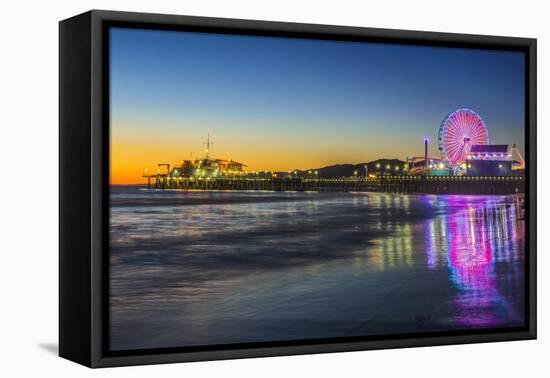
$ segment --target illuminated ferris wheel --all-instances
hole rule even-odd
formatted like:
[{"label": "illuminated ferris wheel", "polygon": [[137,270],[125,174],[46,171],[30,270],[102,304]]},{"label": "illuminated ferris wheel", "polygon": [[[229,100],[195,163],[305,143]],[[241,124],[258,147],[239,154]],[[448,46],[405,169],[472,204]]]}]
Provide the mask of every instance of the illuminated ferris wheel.
[{"label": "illuminated ferris wheel", "polygon": [[472,145],[483,145],[488,144],[489,140],[486,125],[479,115],[469,109],[463,108],[450,113],[441,123],[438,136],[439,149],[444,160],[448,162],[451,166],[456,167],[464,163],[470,150]]}]

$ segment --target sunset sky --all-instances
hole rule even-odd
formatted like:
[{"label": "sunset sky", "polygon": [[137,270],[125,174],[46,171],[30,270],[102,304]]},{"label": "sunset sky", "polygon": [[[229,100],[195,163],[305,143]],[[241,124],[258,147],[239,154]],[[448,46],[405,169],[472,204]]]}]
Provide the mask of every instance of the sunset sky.
[{"label": "sunset sky", "polygon": [[437,133],[442,119],[450,112],[464,106],[478,112],[487,125],[491,143],[516,144],[524,153],[524,68],[523,53],[313,40],[113,28],[111,32],[110,73],[111,95],[111,184],[141,183],[143,168],[156,169],[156,163],[178,163],[185,159],[203,157],[208,131],[214,143],[211,152],[214,157],[232,159],[246,164],[248,170],[281,170],[316,168],[339,163],[359,163],[381,158],[404,158],[423,154],[423,137],[431,138],[431,155],[438,156]]}]

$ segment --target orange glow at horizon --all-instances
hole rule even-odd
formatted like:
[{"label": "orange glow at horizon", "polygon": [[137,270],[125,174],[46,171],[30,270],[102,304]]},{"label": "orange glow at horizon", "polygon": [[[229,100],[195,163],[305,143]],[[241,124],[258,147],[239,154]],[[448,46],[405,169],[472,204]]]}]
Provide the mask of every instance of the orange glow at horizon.
[{"label": "orange glow at horizon", "polygon": [[[309,134],[283,135],[277,134],[277,128],[268,127],[264,134],[253,133],[245,135],[237,135],[231,132],[231,127],[227,126],[218,132],[210,133],[214,143],[210,153],[212,158],[232,159],[246,165],[245,171],[281,171],[314,169],[336,164],[363,163],[380,158],[405,158],[403,154],[392,140],[377,139],[349,138],[345,135],[338,136],[338,130],[334,130],[334,135],[318,135],[313,139]],[[158,167],[158,163],[168,163],[172,167],[180,164],[184,160],[203,158],[205,153],[205,143],[208,127],[191,127],[183,125],[170,127],[159,127],[138,122],[112,122],[110,150],[110,184],[143,184],[147,181],[142,176],[146,168],[148,173],[166,172],[166,167]]]}]

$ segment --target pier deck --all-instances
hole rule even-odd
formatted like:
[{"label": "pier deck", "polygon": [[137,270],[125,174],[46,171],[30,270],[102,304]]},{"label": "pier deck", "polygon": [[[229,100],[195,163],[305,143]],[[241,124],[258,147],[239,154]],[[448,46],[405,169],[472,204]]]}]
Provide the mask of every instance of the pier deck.
[{"label": "pier deck", "polygon": [[164,174],[143,176],[148,180],[148,187],[158,189],[205,190],[255,190],[278,191],[303,191],[346,192],[353,191],[370,192],[440,194],[512,194],[525,192],[524,177],[518,176],[477,177],[471,176],[381,176],[374,178],[335,178],[331,179],[317,178],[266,178],[232,177],[201,178],[195,177],[170,177]]}]

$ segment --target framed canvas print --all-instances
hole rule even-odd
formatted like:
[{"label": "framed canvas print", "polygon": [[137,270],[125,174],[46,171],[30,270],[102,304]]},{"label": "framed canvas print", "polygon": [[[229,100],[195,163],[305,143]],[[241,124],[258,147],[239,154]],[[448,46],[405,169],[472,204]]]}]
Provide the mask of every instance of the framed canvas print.
[{"label": "framed canvas print", "polygon": [[536,338],[536,136],[536,41],[532,39],[101,11],[92,11],[60,22],[60,356],[95,367],[528,339]]}]

